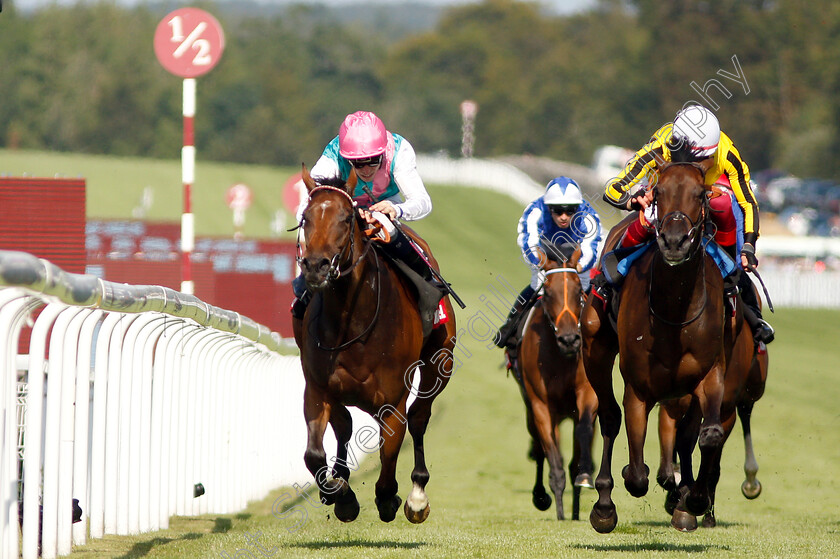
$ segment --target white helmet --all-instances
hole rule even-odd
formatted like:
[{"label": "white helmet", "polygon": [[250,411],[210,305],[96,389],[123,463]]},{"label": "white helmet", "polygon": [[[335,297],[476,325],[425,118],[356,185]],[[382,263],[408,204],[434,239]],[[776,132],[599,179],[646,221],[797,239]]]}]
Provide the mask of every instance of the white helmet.
[{"label": "white helmet", "polygon": [[573,180],[567,177],[562,176],[554,179],[548,183],[545,193],[543,197],[543,201],[546,206],[565,205],[580,205],[583,201],[581,191],[579,185]]},{"label": "white helmet", "polygon": [[712,112],[700,105],[691,105],[678,112],[673,124],[673,139],[686,141],[691,147],[693,154],[701,158],[713,155],[717,149],[720,139],[721,132],[718,120]]}]

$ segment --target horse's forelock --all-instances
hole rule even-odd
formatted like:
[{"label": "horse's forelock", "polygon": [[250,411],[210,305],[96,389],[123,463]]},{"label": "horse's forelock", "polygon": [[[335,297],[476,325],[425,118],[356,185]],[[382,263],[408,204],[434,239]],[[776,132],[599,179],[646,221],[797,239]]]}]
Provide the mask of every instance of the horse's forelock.
[{"label": "horse's forelock", "polygon": [[700,159],[692,150],[691,144],[683,139],[679,139],[671,138],[667,145],[667,149],[669,149],[671,157],[671,162],[676,163],[694,163],[700,160]]}]

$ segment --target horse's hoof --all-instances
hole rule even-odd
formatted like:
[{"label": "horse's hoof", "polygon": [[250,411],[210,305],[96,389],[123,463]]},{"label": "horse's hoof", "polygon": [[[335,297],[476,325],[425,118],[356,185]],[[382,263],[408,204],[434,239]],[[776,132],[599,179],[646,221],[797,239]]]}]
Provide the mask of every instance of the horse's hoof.
[{"label": "horse's hoof", "polygon": [[410,522],[415,524],[419,524],[425,521],[428,517],[430,513],[430,506],[427,502],[426,507],[419,511],[412,510],[407,500],[404,506],[404,512],[406,517]]},{"label": "horse's hoof", "polygon": [[745,480],[742,484],[741,489],[744,497],[751,500],[757,498],[761,493],[762,487],[760,482],[756,479],[751,482],[749,480]]},{"label": "horse's hoof", "polygon": [[712,512],[705,514],[701,525],[705,528],[712,528],[716,527],[716,518]]},{"label": "horse's hoof", "polygon": [[696,530],[698,526],[696,517],[688,512],[678,507],[674,510],[671,521],[671,526],[682,532],[690,532]]},{"label": "horse's hoof", "polygon": [[352,522],[357,518],[360,511],[360,506],[354,492],[348,488],[347,492],[336,500],[334,511],[336,518],[343,522]]},{"label": "horse's hoof", "polygon": [[429,501],[427,496],[422,487],[415,481],[412,489],[407,498],[404,508],[404,512],[407,519],[411,522],[417,524],[424,522],[428,518],[430,511]]},{"label": "horse's hoof", "polygon": [[587,473],[580,473],[576,478],[574,482],[574,487],[580,487],[590,489],[594,489],[594,483],[591,475]]},{"label": "horse's hoof", "polygon": [[381,520],[385,522],[390,522],[394,520],[402,502],[401,498],[395,494],[392,498],[383,503],[377,498],[375,502],[379,512],[380,521]]},{"label": "horse's hoof", "polygon": [[590,514],[590,522],[593,528],[599,533],[605,534],[613,531],[617,524],[618,518],[614,505],[603,515],[599,512],[598,512],[597,504],[593,508]]},{"label": "horse's hoof", "polygon": [[535,489],[532,496],[532,501],[534,505],[537,509],[541,511],[545,511],[549,509],[552,503],[552,499],[550,495],[543,489],[539,491]]}]

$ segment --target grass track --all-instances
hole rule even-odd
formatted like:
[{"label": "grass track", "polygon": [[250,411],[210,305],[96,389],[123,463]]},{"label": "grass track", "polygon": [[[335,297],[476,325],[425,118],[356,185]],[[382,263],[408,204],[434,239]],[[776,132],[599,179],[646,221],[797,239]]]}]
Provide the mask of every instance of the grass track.
[{"label": "grass track", "polygon": [[[699,555],[705,558],[840,558],[840,513],[837,506],[840,465],[840,391],[836,366],[840,360],[840,311],[780,309],[770,318],[778,333],[772,346],[768,390],[754,411],[753,433],[764,492],[755,502],[741,497],[743,450],[739,426],[725,449],[717,505],[718,528],[682,535],[672,529],[662,507],[665,493],[654,484],[646,497],[634,500],[621,485],[619,471],[628,459],[623,428],[612,460],[619,525],[613,533],[599,536],[589,525],[588,515],[595,498],[594,490],[582,494],[582,521],[556,522],[552,510],[540,513],[530,503],[535,467],[525,458],[528,446],[523,407],[514,381],[501,370],[501,351],[484,347],[479,312],[493,316],[483,296],[500,275],[518,289],[529,278],[514,246],[515,227],[522,208],[506,198],[473,189],[430,186],[436,210],[416,227],[430,242],[446,276],[469,306],[458,313],[459,327],[470,332],[461,335],[460,345],[470,353],[436,404],[426,440],[432,515],[423,525],[410,525],[401,514],[390,525],[378,521],[372,491],[379,470],[377,457],[364,461],[351,480],[363,510],[352,524],[339,523],[327,508],[316,508],[300,498],[294,501],[308,518],[272,516],[272,504],[278,498],[291,505],[294,489],[283,488],[238,514],[172,519],[170,530],[128,538],[107,537],[77,549],[73,558],[278,557],[307,558],[474,557],[673,558]],[[121,198],[136,201],[149,176],[167,176],[181,195],[178,162],[111,161],[92,157],[93,162],[76,161],[73,156],[34,155],[0,151],[0,172],[90,176],[89,214],[98,217],[127,217],[131,205],[107,202],[100,188],[113,188],[107,177],[120,184]],[[256,171],[270,187],[255,192],[255,207],[272,207],[275,190],[294,171],[264,168]],[[240,176],[250,171],[233,166],[199,165],[199,174],[222,196],[232,174]],[[410,485],[411,450],[407,436],[397,471],[403,499]],[[196,213],[206,211],[206,223],[230,223],[227,208],[196,203]],[[658,456],[655,431],[650,429],[645,460],[655,471]],[[571,455],[569,423],[561,429],[563,453]],[[179,212],[158,207],[159,219],[176,219]],[[256,231],[268,222],[248,213]],[[564,503],[569,516],[572,499],[568,491]],[[600,463],[600,444],[595,455]]]}]

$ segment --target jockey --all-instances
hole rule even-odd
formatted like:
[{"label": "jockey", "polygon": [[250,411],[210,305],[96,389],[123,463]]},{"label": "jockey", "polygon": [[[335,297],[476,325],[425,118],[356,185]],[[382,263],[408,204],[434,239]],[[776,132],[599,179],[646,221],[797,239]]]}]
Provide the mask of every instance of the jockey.
[{"label": "jockey", "polygon": [[[645,180],[657,167],[655,155],[666,161],[670,160],[669,142],[688,142],[699,161],[713,157],[713,164],[705,174],[706,185],[724,185],[723,195],[710,198],[712,220],[717,229],[716,240],[736,260],[739,252],[741,268],[737,283],[747,310],[746,318],[752,329],[756,342],[770,343],[774,338],[774,330],[762,317],[752,283],[745,271],[759,266],[755,251],[756,241],[759,236],[759,219],[758,206],[751,187],[749,168],[728,136],[720,130],[718,119],[711,111],[699,105],[690,105],[677,113],[674,122],[663,125],[639,151],[631,158],[618,176],[607,183],[603,200],[620,209],[639,211],[639,218],[629,226],[621,242],[620,247],[629,247],[641,244],[651,239],[654,233],[655,208],[652,204],[653,192]],[[741,209],[737,215],[733,210],[733,199]],[[743,220],[742,228],[734,225]],[[738,238],[743,230],[743,239]]]},{"label": "jockey", "polygon": [[[416,167],[416,155],[410,143],[400,135],[387,131],[381,119],[371,112],[358,111],[347,116],[340,127],[339,133],[326,147],[310,173],[315,180],[337,176],[346,181],[354,168],[358,180],[353,196],[360,213],[369,224],[381,224],[388,232],[392,240],[383,246],[389,255],[403,262],[423,278],[436,285],[427,260],[401,230],[392,223],[399,219],[409,221],[420,220],[432,211],[432,203]],[[301,319],[312,295],[305,289],[305,283],[301,274],[291,283],[296,297],[292,305],[292,315]],[[307,203],[305,198],[298,207],[297,216],[300,222]]]},{"label": "jockey", "polygon": [[530,203],[519,220],[517,241],[523,257],[531,272],[531,280],[515,301],[506,321],[500,328],[494,341],[499,348],[514,349],[514,337],[520,318],[536,300],[535,296],[544,281],[544,274],[541,269],[543,255],[539,248],[542,240],[549,241],[558,247],[566,242],[581,246],[581,256],[576,268],[585,292],[589,286],[589,271],[597,261],[602,235],[600,220],[594,208],[587,202],[583,200],[580,188],[574,180],[560,176],[549,182],[544,195]]}]

